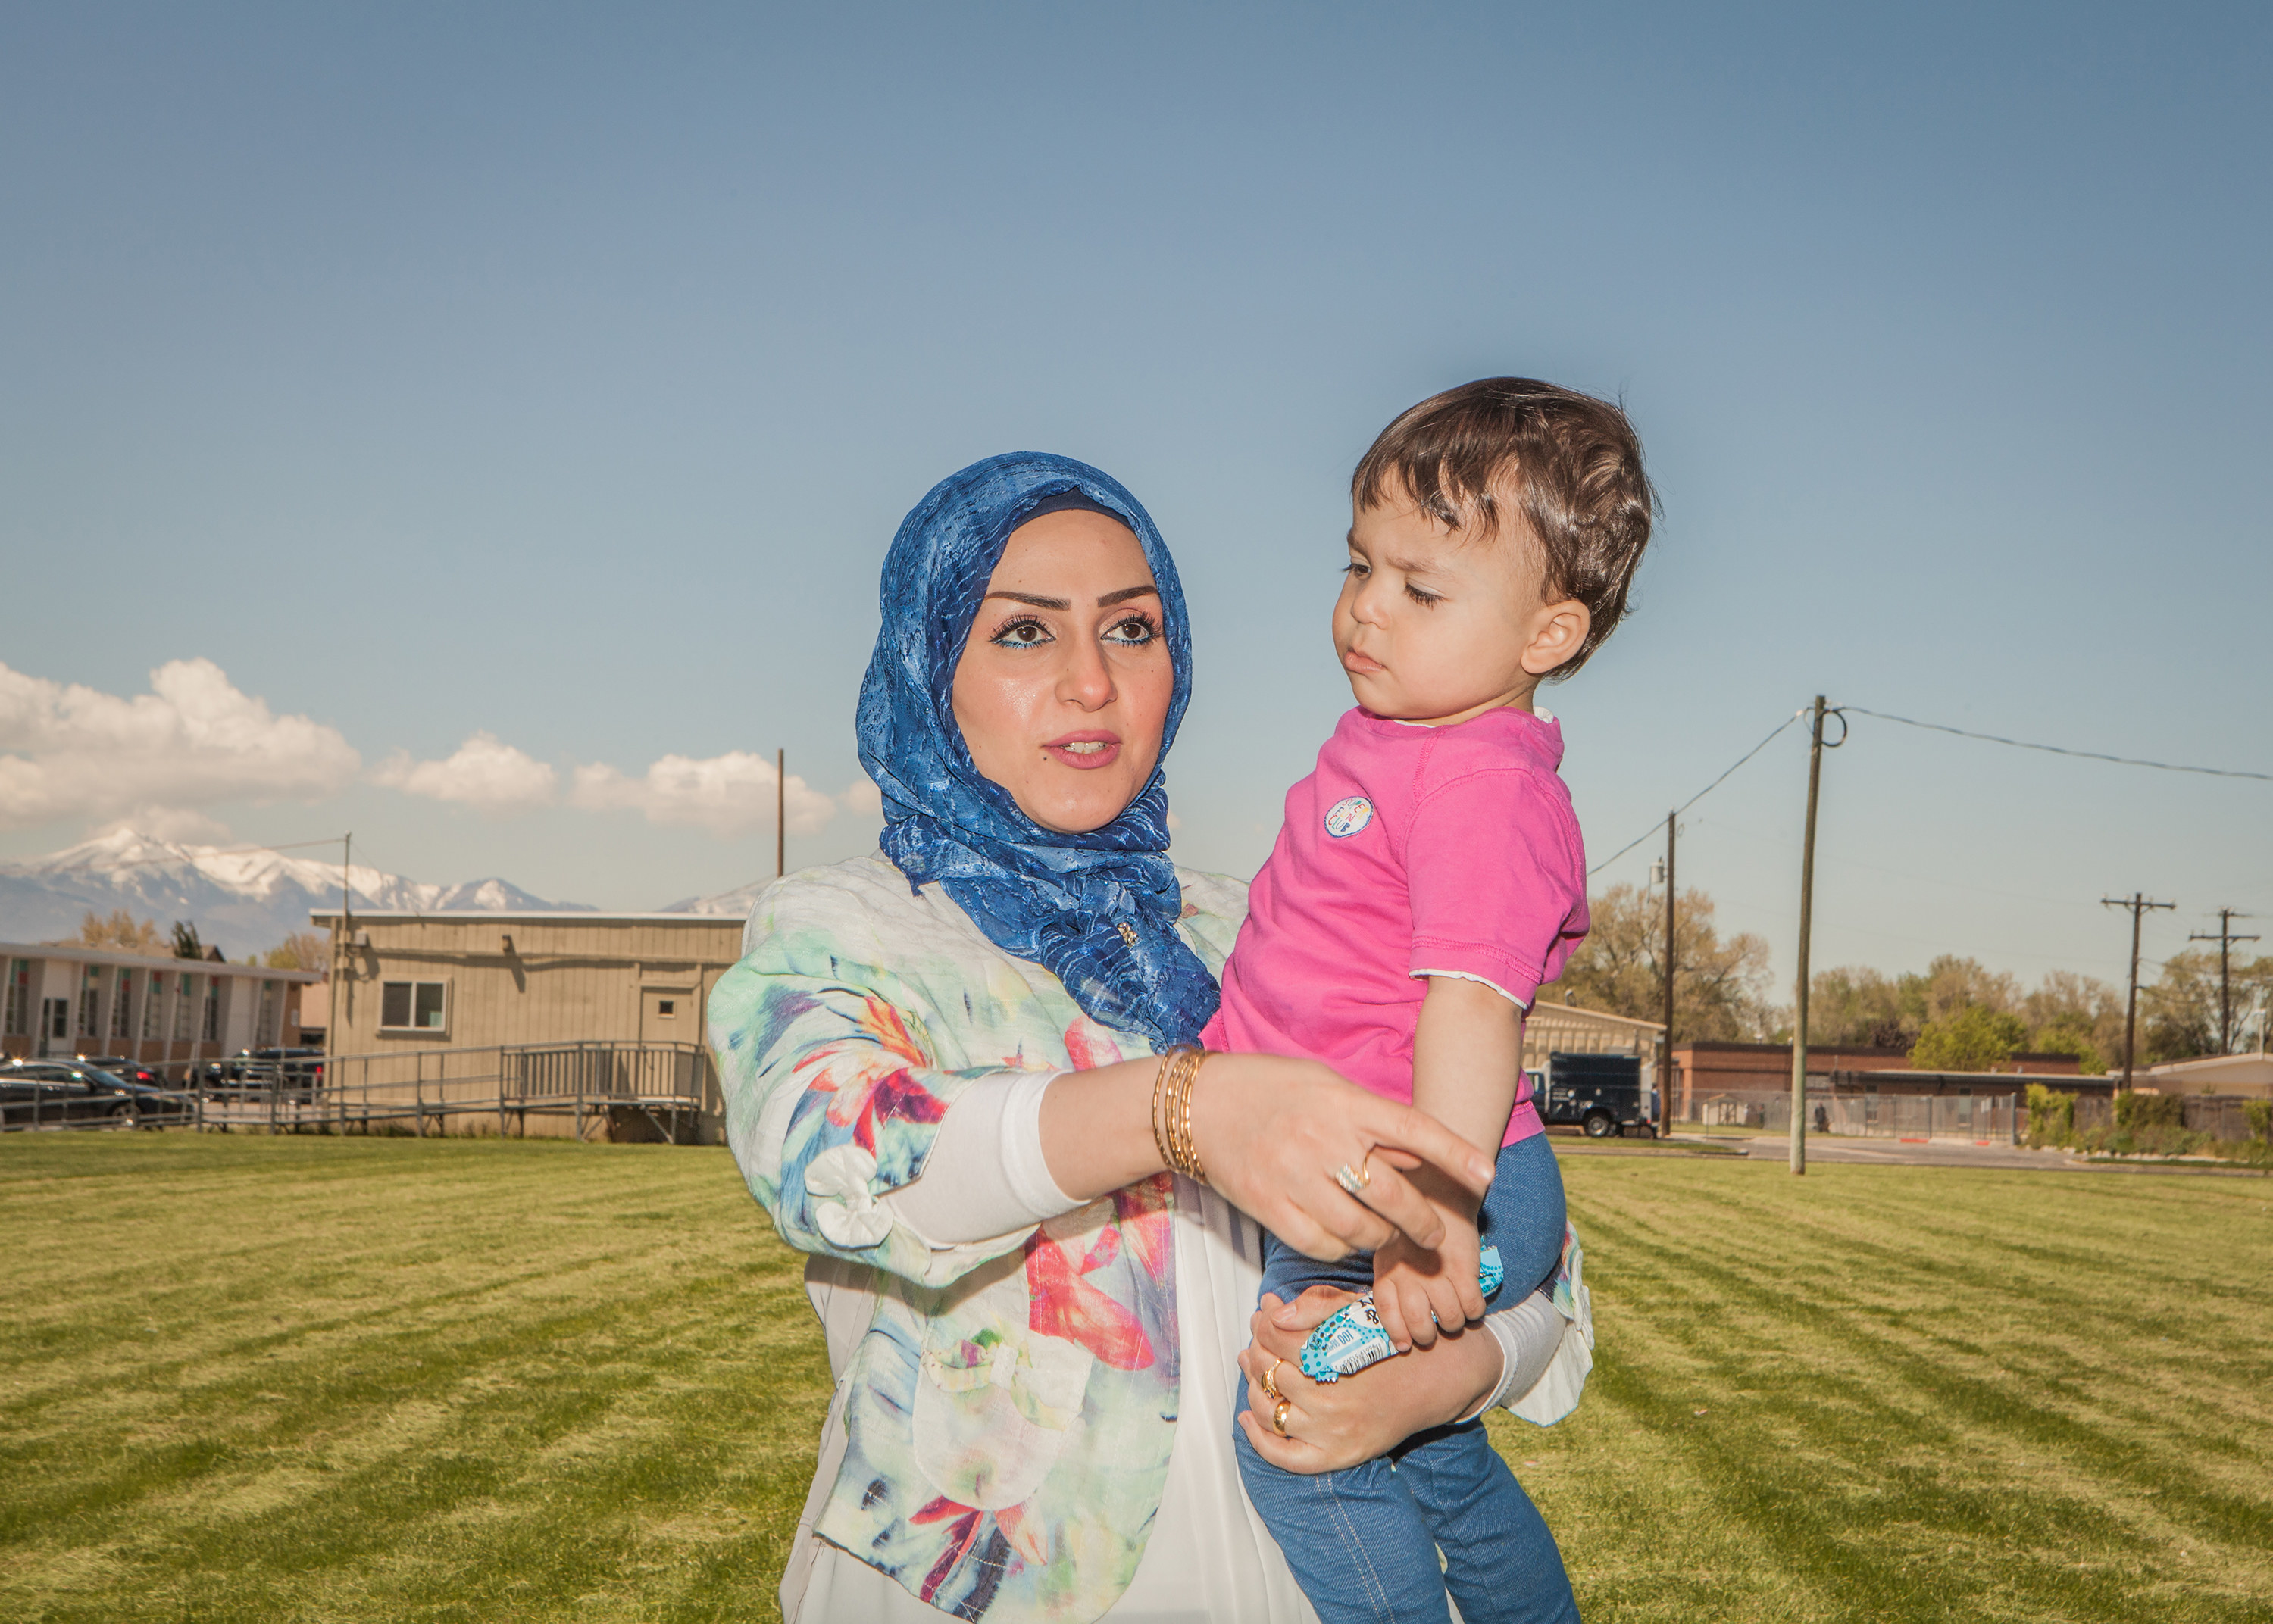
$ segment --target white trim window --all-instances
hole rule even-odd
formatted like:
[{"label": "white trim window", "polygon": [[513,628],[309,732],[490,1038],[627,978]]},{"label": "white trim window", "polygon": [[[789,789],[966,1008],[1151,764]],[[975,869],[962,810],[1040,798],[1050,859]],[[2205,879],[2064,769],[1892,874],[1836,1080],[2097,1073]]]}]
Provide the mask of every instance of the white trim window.
[{"label": "white trim window", "polygon": [[403,981],[381,982],[379,1029],[383,1032],[416,1032],[440,1035],[447,1032],[449,984],[448,981]]},{"label": "white trim window", "polygon": [[30,1032],[29,989],[31,961],[26,959],[14,959],[8,962],[4,1020],[0,1020],[0,1031],[8,1036],[28,1036]]},{"label": "white trim window", "polygon": [[133,972],[131,969],[122,968],[117,970],[110,1013],[109,1037],[114,1039],[124,1040],[131,1037],[131,1008],[133,981]]}]

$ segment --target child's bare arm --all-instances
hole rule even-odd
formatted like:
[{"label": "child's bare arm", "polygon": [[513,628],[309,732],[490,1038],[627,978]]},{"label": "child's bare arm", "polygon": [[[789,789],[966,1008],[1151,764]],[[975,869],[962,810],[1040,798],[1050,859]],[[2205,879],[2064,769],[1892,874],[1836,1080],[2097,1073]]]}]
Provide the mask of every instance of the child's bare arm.
[{"label": "child's bare arm", "polygon": [[[1458,977],[1432,977],[1414,1037],[1414,1101],[1488,1156],[1496,1156],[1517,1096],[1521,1076],[1522,1012],[1517,1005],[1489,986]],[[1484,1304],[1477,1282],[1476,1197],[1425,1165],[1407,1175],[1440,1209],[1446,1222],[1446,1239],[1432,1252],[1394,1239],[1375,1254],[1375,1298],[1384,1328],[1398,1347],[1432,1344],[1439,1324],[1453,1328],[1482,1315]]]}]

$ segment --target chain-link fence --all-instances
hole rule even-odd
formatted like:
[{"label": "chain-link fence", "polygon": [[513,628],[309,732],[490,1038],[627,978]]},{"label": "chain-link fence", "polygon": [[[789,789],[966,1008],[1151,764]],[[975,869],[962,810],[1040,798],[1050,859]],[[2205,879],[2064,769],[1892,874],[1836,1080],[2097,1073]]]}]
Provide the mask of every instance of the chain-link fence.
[{"label": "chain-link fence", "polygon": [[[2014,1095],[1928,1095],[1872,1091],[1856,1093],[1810,1087],[1806,1096],[1809,1131],[1827,1135],[1919,1141],[1960,1140],[1985,1144],[2012,1144],[2023,1120]],[[1694,1093],[1675,1117],[1674,1132],[1789,1134],[1792,1097],[1788,1090],[1720,1090]]]}]

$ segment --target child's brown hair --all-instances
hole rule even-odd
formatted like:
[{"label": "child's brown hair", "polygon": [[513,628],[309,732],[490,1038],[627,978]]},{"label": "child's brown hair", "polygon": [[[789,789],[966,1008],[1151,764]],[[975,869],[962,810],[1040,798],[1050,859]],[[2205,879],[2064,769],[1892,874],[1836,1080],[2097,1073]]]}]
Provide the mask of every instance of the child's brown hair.
[{"label": "child's brown hair", "polygon": [[1542,549],[1546,601],[1576,600],[1587,607],[1593,622],[1580,649],[1549,676],[1556,680],[1574,673],[1625,617],[1630,584],[1650,535],[1657,498],[1645,473],[1639,438],[1624,411],[1610,402],[1534,379],[1496,377],[1467,384],[1412,406],[1386,427],[1357,466],[1352,483],[1353,502],[1362,509],[1403,495],[1455,531],[1474,524],[1482,536],[1496,535],[1502,521],[1499,492],[1512,493],[1526,527]]}]

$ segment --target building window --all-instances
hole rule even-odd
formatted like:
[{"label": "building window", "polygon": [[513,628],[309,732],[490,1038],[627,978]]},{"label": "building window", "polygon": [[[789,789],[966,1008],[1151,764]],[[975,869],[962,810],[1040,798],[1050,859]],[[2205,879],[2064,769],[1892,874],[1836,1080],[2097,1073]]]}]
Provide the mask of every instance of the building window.
[{"label": "building window", "polygon": [[675,1000],[668,999],[657,999],[656,1011],[658,1017],[667,1019],[675,1018]]},{"label": "building window", "polygon": [[203,1002],[203,1014],[201,1027],[201,1038],[206,1041],[218,1041],[219,1028],[220,982],[219,977],[207,977]]},{"label": "building window", "polygon": [[264,981],[261,984],[256,1041],[259,1045],[272,1045],[277,1043],[279,1007],[281,984],[274,981]]},{"label": "building window", "polygon": [[190,1037],[193,994],[192,977],[184,973],[179,977],[174,1001],[174,1017],[170,1037],[175,1040],[187,1040]]},{"label": "building window", "polygon": [[388,981],[381,984],[380,1030],[440,1031],[446,1029],[447,982]]},{"label": "building window", "polygon": [[152,973],[147,980],[143,1000],[144,1005],[141,1026],[141,1035],[144,1040],[154,1040],[161,1036],[166,978],[162,973]]},{"label": "building window", "polygon": [[6,1036],[26,1036],[30,1033],[28,1011],[30,961],[22,959],[9,961],[4,1030]]},{"label": "building window", "polygon": [[115,1039],[129,1039],[131,1036],[131,1008],[132,981],[132,971],[122,968],[117,974],[110,1014],[109,1036]]}]

